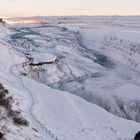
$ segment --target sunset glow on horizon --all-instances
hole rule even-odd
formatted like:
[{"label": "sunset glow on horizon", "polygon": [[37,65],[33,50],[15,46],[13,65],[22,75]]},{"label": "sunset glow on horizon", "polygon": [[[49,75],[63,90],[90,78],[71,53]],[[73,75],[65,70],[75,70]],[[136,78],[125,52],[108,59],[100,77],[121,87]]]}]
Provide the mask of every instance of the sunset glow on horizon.
[{"label": "sunset glow on horizon", "polygon": [[140,15],[140,0],[0,0],[0,16],[43,16],[47,16],[74,15]]}]

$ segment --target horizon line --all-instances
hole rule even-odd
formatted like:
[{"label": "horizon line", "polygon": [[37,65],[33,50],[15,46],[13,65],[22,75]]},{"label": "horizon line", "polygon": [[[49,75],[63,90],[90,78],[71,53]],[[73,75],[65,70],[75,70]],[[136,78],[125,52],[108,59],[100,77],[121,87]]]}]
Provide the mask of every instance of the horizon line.
[{"label": "horizon line", "polygon": [[23,16],[16,16],[4,15],[0,15],[1,18],[23,18],[38,17],[103,17],[101,16],[108,17],[128,17],[126,16],[136,17],[140,16],[140,14],[133,15],[129,14],[131,15],[128,14],[128,15],[123,14],[125,15],[119,15],[115,14],[113,15],[37,15],[25,16],[27,15]]}]

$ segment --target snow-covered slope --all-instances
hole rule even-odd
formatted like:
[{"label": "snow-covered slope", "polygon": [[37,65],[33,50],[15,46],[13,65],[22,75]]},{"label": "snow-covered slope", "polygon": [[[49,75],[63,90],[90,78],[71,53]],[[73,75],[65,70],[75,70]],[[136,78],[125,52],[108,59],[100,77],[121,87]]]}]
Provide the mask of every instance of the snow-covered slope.
[{"label": "snow-covered slope", "polygon": [[[26,94],[25,96],[24,90],[22,86],[21,87],[19,81],[11,72],[11,71],[14,65],[24,62],[25,59],[14,50],[13,49],[8,43],[4,41],[5,33],[4,31],[9,29],[6,28],[1,26],[2,35],[0,41],[0,53],[1,51],[0,58],[0,83],[2,83],[5,88],[9,91],[9,95],[13,97],[14,101],[12,105],[13,110],[22,112],[22,115],[27,119],[29,119],[27,113],[26,115],[26,110],[29,103],[28,95]],[[32,127],[33,126],[26,127],[18,125],[13,124],[13,123],[12,119],[7,116],[4,117],[4,119],[2,119],[2,111],[0,117],[1,117],[0,124],[0,131],[5,135],[4,137],[9,140],[13,140],[17,139],[22,140],[29,139],[33,139],[38,140],[36,139],[41,139],[40,134],[35,131]],[[0,110],[4,108],[1,105]]]},{"label": "snow-covered slope", "polygon": [[110,114],[101,108],[93,104],[89,103],[84,100],[80,98],[65,92],[61,92],[57,90],[52,89],[46,86],[25,78],[24,80],[25,86],[29,88],[35,95],[35,99],[37,103],[34,107],[34,113],[37,117],[43,123],[45,127],[48,127],[50,131],[54,134],[55,137],[62,140],[80,140],[78,139],[85,140],[104,140],[108,139],[109,140],[128,139],[132,139],[134,134],[139,130],[140,125],[137,123],[132,121],[128,121],[120,118],[118,118]]}]

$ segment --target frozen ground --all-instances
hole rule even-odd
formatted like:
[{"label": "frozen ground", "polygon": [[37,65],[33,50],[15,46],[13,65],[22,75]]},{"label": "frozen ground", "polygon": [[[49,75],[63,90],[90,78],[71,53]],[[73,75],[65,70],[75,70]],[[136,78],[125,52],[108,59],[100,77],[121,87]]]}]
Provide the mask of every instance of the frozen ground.
[{"label": "frozen ground", "polygon": [[52,17],[36,17],[32,18],[43,22],[31,24],[23,23],[25,24],[17,23],[12,25],[0,26],[0,51],[2,52],[0,56],[0,77],[1,81],[18,103],[18,107],[15,101],[12,106],[16,110],[22,110],[22,114],[30,123],[29,127],[21,127],[21,128],[14,126],[14,129],[12,129],[13,124],[9,122],[9,133],[5,136],[8,140],[12,140],[16,138],[21,139],[60,140],[132,140],[135,134],[140,128],[140,82],[139,78],[140,64],[140,43],[139,39],[140,35],[140,17]]}]

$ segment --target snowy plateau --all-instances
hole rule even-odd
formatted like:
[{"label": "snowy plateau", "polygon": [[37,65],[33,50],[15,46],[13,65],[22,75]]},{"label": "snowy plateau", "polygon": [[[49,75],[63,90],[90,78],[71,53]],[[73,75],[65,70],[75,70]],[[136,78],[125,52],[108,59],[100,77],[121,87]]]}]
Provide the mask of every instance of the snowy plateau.
[{"label": "snowy plateau", "polygon": [[[7,140],[133,140],[135,135],[140,129],[140,16],[132,16],[123,17],[115,16],[109,17],[99,16],[90,17],[86,16],[84,17],[48,17],[16,18],[7,19],[6,24],[0,24],[0,85],[0,134]],[[23,22],[31,20],[35,22]],[[3,94],[8,92],[8,94]]]}]

